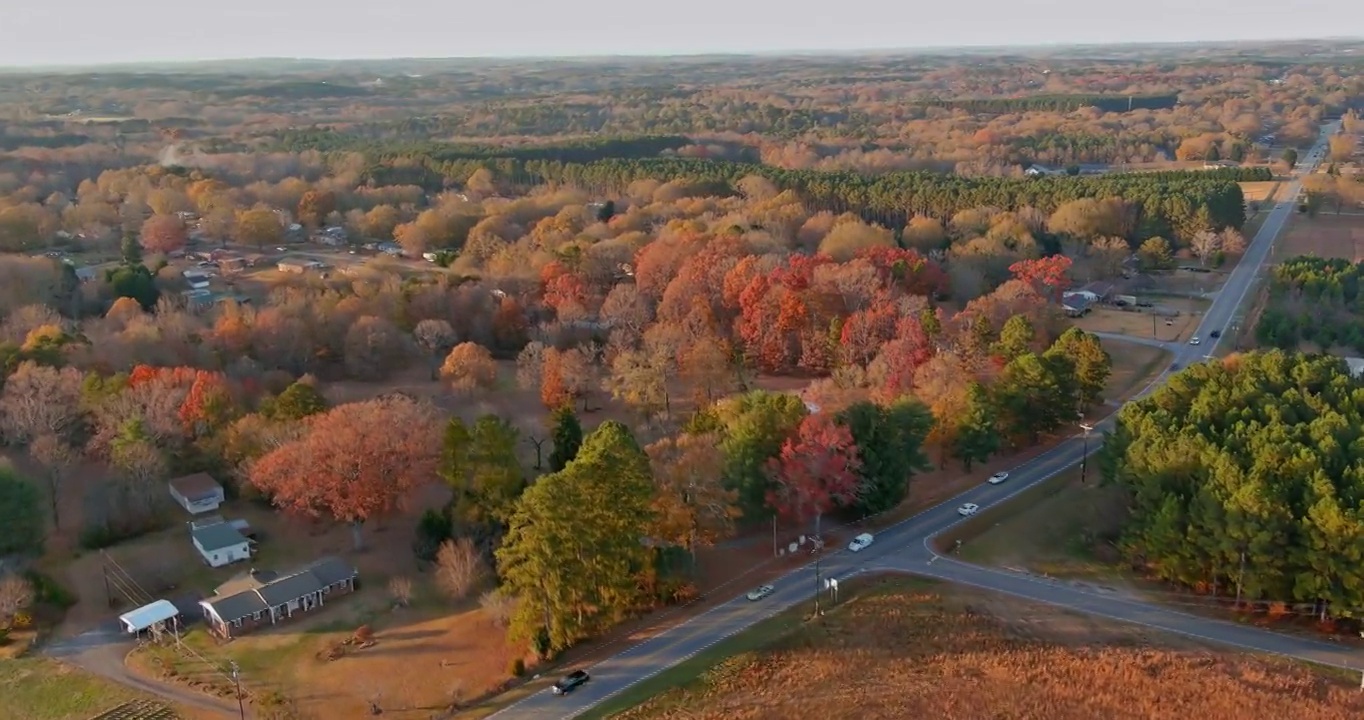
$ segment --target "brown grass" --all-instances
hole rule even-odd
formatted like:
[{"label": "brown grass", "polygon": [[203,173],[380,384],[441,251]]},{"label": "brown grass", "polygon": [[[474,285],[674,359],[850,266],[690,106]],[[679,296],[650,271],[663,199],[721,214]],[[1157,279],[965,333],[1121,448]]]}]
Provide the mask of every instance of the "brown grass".
[{"label": "brown grass", "polygon": [[1344,258],[1356,263],[1364,259],[1364,216],[1339,216],[1323,213],[1314,218],[1295,213],[1277,242],[1274,254],[1276,258],[1283,259],[1301,255],[1313,255],[1325,258]]},{"label": "brown grass", "polygon": [[922,589],[924,584],[884,578],[817,623],[806,624],[762,649],[728,658],[704,673],[697,682],[669,691],[615,717],[628,720],[724,718],[728,720],[804,717],[857,718],[1032,718],[1054,720],[1274,717],[1333,720],[1364,715],[1364,696],[1339,678],[1318,675],[1299,665],[1209,649],[1123,625],[1063,613],[1051,608],[944,588]]},{"label": "brown grass", "polygon": [[[1085,316],[1074,320],[1075,325],[1088,332],[1106,332],[1167,341],[1183,340],[1197,327],[1202,315],[1180,309],[1180,316],[1169,318],[1155,316],[1153,333],[1153,314],[1148,310],[1141,312],[1116,308],[1095,308]],[[1180,299],[1172,299],[1166,303],[1163,298],[1159,305],[1173,309]],[[1172,324],[1166,325],[1168,319]]]}]

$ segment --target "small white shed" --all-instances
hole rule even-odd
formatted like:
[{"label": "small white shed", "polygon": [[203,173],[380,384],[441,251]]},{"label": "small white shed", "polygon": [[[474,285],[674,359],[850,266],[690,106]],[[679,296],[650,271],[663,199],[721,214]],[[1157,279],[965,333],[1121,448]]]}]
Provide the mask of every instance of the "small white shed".
[{"label": "small white shed", "polygon": [[250,540],[229,523],[224,522],[200,528],[196,528],[191,531],[192,542],[205,561],[212,567],[221,567],[234,562],[251,559]]},{"label": "small white shed", "polygon": [[195,514],[216,511],[225,500],[223,487],[207,473],[197,473],[173,479],[168,484],[170,493],[174,500],[190,513]]},{"label": "small white shed", "polygon": [[136,634],[150,630],[154,632],[164,627],[167,621],[177,619],[179,612],[175,605],[166,600],[162,599],[120,615],[119,620],[127,634]]}]

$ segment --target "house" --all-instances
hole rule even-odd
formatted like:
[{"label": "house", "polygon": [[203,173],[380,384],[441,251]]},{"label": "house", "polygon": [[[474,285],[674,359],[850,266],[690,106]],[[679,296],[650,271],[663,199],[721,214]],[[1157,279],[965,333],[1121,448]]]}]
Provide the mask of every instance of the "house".
[{"label": "house", "polygon": [[277,268],[280,272],[301,274],[311,270],[319,270],[322,266],[322,262],[311,260],[289,259],[278,261]]},{"label": "house", "polygon": [[207,526],[191,529],[191,541],[210,567],[221,567],[230,563],[250,559],[251,555],[250,540],[229,522],[221,522]]},{"label": "house", "polygon": [[1078,317],[1082,316],[1088,312],[1093,301],[1083,294],[1079,293],[1069,293],[1062,298],[1062,308],[1068,317]]},{"label": "house", "polygon": [[83,283],[96,280],[99,274],[98,268],[89,266],[75,268],[74,273],[78,280]]},{"label": "house", "polygon": [[190,513],[195,514],[215,511],[226,500],[222,486],[207,473],[197,473],[173,479],[168,483],[171,496]]},{"label": "house", "polygon": [[1064,175],[1064,170],[1050,167],[1034,163],[1023,172],[1030,177]]},{"label": "house", "polygon": [[326,600],[355,591],[359,573],[354,567],[335,557],[326,557],[289,574],[279,575],[273,572],[252,570],[229,581],[217,589],[213,597],[199,602],[210,630],[220,638],[229,639],[262,625],[278,624],[298,614],[322,608]]},{"label": "house", "polygon": [[1111,299],[1115,286],[1113,282],[1094,281],[1066,294],[1083,296],[1091,303],[1106,302]]},{"label": "house", "polygon": [[202,271],[194,270],[186,270],[182,273],[191,290],[201,290],[209,288],[210,284],[210,275]]}]

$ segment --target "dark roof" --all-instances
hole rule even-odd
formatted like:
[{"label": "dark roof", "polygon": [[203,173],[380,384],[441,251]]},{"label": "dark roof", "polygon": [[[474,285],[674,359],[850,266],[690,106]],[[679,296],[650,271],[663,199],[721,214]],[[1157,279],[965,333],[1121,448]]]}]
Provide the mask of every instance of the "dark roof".
[{"label": "dark roof", "polygon": [[264,611],[267,607],[263,600],[253,591],[246,591],[225,597],[202,601],[206,604],[210,605],[221,620],[227,622],[247,617],[257,612]]},{"label": "dark roof", "polygon": [[169,481],[170,486],[176,490],[180,495],[191,501],[214,495],[222,491],[222,486],[211,476],[206,473],[197,473],[190,475],[176,478]]},{"label": "dark roof", "polygon": [[239,531],[229,523],[218,523],[209,526],[193,529],[191,534],[205,552],[211,552],[241,544],[247,542],[247,538]]},{"label": "dark roof", "polygon": [[357,569],[335,557],[326,557],[293,572],[265,581],[268,576],[265,571],[252,573],[253,579],[263,582],[257,587],[244,589],[232,595],[204,602],[213,607],[223,622],[230,622],[271,606],[278,606],[320,590],[325,587],[358,576]]}]

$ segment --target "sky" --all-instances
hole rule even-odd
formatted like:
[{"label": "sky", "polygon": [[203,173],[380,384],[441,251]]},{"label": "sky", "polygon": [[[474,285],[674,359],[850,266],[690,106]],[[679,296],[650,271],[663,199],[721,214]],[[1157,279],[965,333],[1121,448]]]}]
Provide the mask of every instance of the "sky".
[{"label": "sky", "polygon": [[1364,2],[1321,0],[1022,0],[693,0],[665,2],[642,0],[231,0],[223,3],[176,0],[0,0],[0,49],[0,66],[59,65],[268,57],[342,58],[650,55],[887,49],[983,45],[1039,45],[1165,41],[1174,42],[1321,37],[1364,34]]}]

